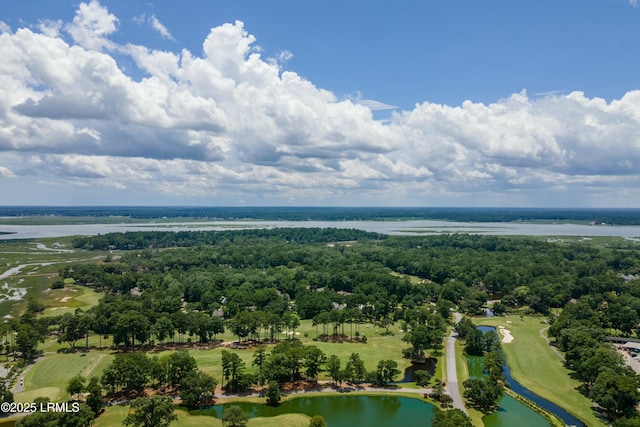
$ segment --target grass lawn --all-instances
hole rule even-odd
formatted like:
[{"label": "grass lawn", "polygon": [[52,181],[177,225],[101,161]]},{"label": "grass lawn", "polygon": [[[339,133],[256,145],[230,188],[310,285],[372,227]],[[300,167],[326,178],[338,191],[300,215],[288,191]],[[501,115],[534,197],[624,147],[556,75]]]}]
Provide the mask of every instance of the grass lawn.
[{"label": "grass lawn", "polygon": [[31,402],[38,397],[48,397],[53,401],[59,401],[69,397],[66,388],[70,379],[77,375],[81,375],[88,379],[93,376],[100,375],[113,359],[112,355],[107,352],[93,351],[86,353],[58,354],[48,354],[29,369],[25,377],[24,391],[15,394],[15,400],[19,402]]},{"label": "grass lawn", "polygon": [[588,425],[594,427],[606,425],[593,414],[591,401],[576,390],[580,383],[569,376],[569,371],[564,367],[560,358],[545,341],[539,331],[547,326],[542,323],[543,318],[533,317],[526,317],[522,320],[517,316],[507,316],[482,319],[474,319],[475,323],[480,325],[503,326],[510,331],[514,337],[514,342],[502,345],[514,378],[524,386],[544,398],[557,404],[581,419]]}]

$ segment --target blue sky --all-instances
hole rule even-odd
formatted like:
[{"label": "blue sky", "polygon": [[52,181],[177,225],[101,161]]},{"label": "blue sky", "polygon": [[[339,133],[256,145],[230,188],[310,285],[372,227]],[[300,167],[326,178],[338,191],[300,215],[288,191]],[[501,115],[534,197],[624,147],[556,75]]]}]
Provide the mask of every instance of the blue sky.
[{"label": "blue sky", "polygon": [[0,74],[0,188],[10,196],[3,204],[318,205],[640,207],[640,6],[630,0],[492,1],[289,1],[86,1],[35,0],[27,2],[4,2],[0,7],[0,50],[6,53]]}]

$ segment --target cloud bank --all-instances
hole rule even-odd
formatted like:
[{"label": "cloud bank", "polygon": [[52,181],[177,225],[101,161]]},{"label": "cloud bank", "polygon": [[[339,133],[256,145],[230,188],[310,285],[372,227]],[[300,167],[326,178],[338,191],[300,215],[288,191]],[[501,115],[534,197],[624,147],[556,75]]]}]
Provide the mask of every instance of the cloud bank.
[{"label": "cloud bank", "polygon": [[[291,53],[265,58],[257,42],[240,21],[212,28],[202,45],[202,52],[156,50],[137,44],[116,44],[110,37],[118,31],[119,19],[95,0],[80,4],[72,23],[42,22],[37,31],[24,27],[14,31],[0,21],[0,51],[0,182],[15,188],[24,184],[25,195],[21,203],[38,204],[35,182],[69,186],[89,186],[105,193],[105,204],[117,203],[124,192],[152,193],[159,204],[168,198],[207,204],[221,204],[456,205],[527,205],[640,206],[639,182],[640,160],[640,91],[632,91],[613,101],[586,97],[584,93],[553,93],[532,99],[523,91],[488,105],[467,101],[458,107],[422,102],[410,111],[394,111],[388,120],[375,120],[372,111],[395,108],[380,101],[344,99],[283,68]],[[154,15],[149,21],[162,38],[173,39],[168,29]],[[122,65],[124,57],[137,66],[135,77]],[[59,204],[83,204],[69,197]]]}]

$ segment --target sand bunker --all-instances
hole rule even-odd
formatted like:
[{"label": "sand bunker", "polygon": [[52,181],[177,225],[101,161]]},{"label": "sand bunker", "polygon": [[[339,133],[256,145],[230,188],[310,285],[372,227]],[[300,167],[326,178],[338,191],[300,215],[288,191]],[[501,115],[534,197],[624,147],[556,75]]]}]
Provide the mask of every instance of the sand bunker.
[{"label": "sand bunker", "polygon": [[499,326],[499,331],[502,336],[503,336],[502,341],[503,344],[507,344],[513,342],[514,338],[509,330],[502,326]]},{"label": "sand bunker", "polygon": [[64,297],[60,299],[60,302],[65,303],[69,301],[72,297],[68,296],[66,297]]}]

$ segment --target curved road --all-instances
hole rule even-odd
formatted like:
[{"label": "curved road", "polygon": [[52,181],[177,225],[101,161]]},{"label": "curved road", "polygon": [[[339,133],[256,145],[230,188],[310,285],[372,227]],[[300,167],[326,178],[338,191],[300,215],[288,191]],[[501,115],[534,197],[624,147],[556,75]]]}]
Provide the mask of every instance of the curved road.
[{"label": "curved road", "polygon": [[[446,387],[446,391],[453,400],[453,407],[460,409],[466,413],[467,412],[461,395],[458,386],[458,382],[456,368],[455,345],[457,334],[453,329],[447,340],[446,347],[446,374],[447,378]],[[462,317],[460,313],[454,312],[455,323],[458,323]]]}]

